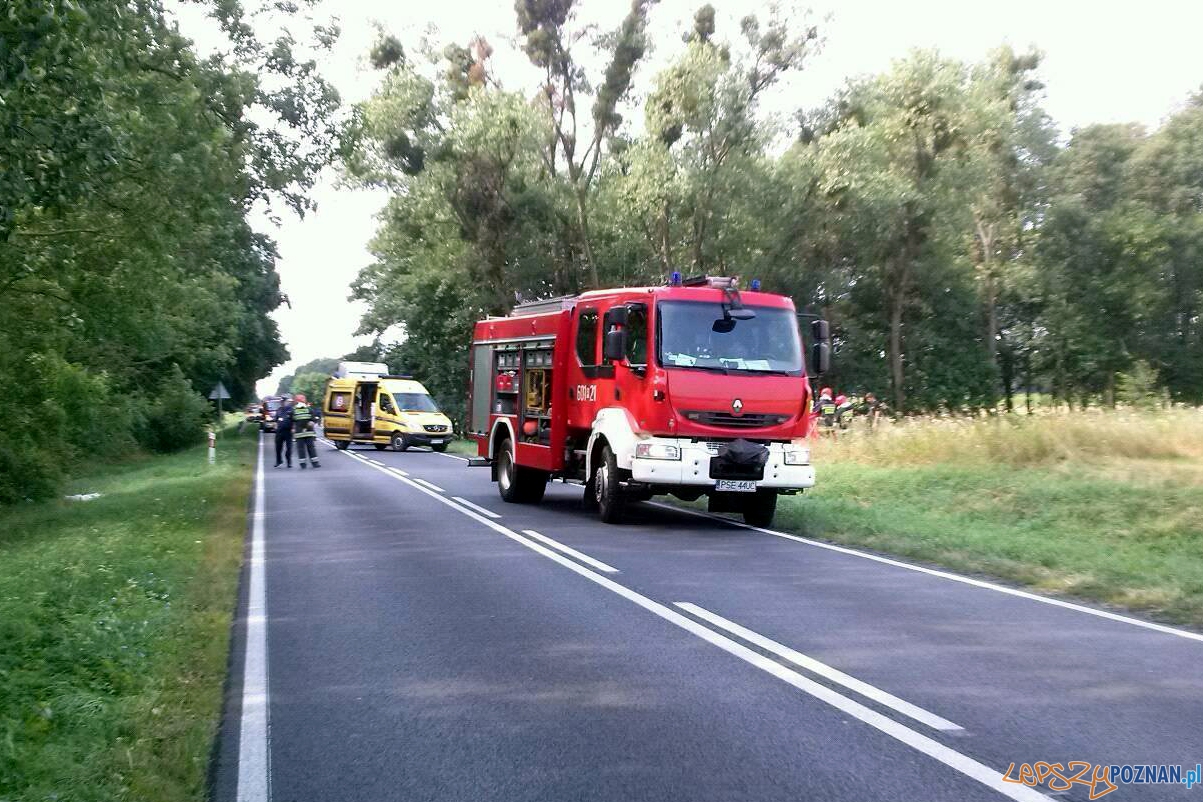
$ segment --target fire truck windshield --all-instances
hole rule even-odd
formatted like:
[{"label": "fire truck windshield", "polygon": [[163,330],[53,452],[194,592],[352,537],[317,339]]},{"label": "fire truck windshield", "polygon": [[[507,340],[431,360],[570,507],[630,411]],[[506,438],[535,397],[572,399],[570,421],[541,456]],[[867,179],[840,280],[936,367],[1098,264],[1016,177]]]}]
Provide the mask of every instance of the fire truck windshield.
[{"label": "fire truck windshield", "polygon": [[739,320],[725,318],[722,304],[710,302],[664,301],[658,304],[657,343],[657,356],[661,366],[730,372],[770,373],[801,376],[802,366],[801,348],[796,319],[791,309],[754,306],[755,318]]}]

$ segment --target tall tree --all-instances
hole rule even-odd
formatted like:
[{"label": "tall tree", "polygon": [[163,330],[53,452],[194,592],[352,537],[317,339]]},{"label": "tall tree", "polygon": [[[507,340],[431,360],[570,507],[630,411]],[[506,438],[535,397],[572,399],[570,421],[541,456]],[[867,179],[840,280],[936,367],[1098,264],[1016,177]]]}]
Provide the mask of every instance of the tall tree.
[{"label": "tall tree", "polygon": [[589,287],[599,287],[600,280],[590,225],[591,189],[597,176],[607,138],[617,130],[623,119],[617,107],[630,88],[634,70],[647,48],[646,28],[648,11],[655,0],[631,0],[630,8],[617,30],[602,42],[603,49],[609,54],[609,62],[594,97],[589,118],[578,110],[578,102],[586,101],[591,85],[576,52],[587,32],[574,27],[574,0],[516,0],[515,8],[525,51],[533,64],[544,72],[545,80],[541,95],[549,126],[542,150],[545,167],[552,176],[566,180],[573,197],[577,240]]}]

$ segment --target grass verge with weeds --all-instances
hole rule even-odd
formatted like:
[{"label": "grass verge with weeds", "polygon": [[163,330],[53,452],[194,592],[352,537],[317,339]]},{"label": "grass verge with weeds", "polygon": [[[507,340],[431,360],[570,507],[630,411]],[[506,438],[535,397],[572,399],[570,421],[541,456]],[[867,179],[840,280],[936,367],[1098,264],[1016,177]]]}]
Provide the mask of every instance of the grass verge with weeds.
[{"label": "grass verge with weeds", "polygon": [[815,443],[818,486],[804,496],[782,499],[775,526],[825,540],[870,548],[963,571],[996,576],[1048,592],[1119,605],[1166,620],[1203,627],[1203,412],[1182,410],[1170,412],[1081,413],[983,420],[924,419],[889,425],[876,432],[856,431],[837,440]]},{"label": "grass verge with weeds", "polygon": [[0,800],[94,800],[151,799],[162,802],[204,799],[210,746],[218,723],[257,434],[251,427],[240,435],[230,428],[220,438],[218,464],[207,466],[204,446],[173,455],[102,467],[73,482],[72,493],[100,492],[100,498],[20,506],[0,511]]}]

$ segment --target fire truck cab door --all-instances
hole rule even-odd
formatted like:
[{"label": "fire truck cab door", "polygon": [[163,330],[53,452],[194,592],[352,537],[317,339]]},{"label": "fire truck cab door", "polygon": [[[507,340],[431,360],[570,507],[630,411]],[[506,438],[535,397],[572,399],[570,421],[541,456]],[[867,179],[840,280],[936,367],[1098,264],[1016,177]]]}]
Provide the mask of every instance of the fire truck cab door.
[{"label": "fire truck cab door", "polygon": [[634,420],[645,426],[648,415],[648,407],[651,402],[647,376],[648,366],[648,346],[650,337],[648,307],[645,303],[626,303],[623,328],[625,332],[625,348],[622,360],[613,366],[614,376],[612,395],[614,402],[626,408]]},{"label": "fire truck cab door", "polygon": [[601,353],[601,310],[596,306],[579,306],[574,310],[572,332],[575,354],[569,359],[568,384],[569,408],[568,425],[570,429],[587,430],[591,428],[597,410],[609,400],[609,387],[604,391],[598,384],[607,374],[612,377],[614,368],[602,364]]}]

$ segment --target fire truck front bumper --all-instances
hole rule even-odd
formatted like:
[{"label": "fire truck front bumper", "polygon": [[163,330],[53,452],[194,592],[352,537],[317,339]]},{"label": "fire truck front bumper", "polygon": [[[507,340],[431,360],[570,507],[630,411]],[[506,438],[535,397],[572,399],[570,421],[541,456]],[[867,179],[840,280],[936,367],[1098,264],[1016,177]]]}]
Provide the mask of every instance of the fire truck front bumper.
[{"label": "fire truck front bumper", "polygon": [[[694,441],[690,439],[653,437],[639,440],[630,465],[632,481],[648,485],[716,487],[725,477],[715,475],[712,462],[720,453],[724,444],[719,442]],[[768,456],[762,470],[746,475],[730,476],[733,481],[754,481],[756,488],[791,490],[810,488],[815,485],[815,470],[810,463],[809,446],[799,443],[772,443],[767,446]],[[671,458],[674,453],[679,456],[676,460]]]}]

